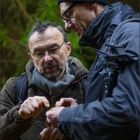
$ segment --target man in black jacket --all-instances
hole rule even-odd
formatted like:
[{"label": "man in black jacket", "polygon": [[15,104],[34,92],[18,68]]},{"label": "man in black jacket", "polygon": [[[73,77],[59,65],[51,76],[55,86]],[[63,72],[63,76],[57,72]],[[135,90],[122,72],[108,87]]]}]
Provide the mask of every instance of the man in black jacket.
[{"label": "man in black jacket", "polygon": [[[139,15],[137,15],[131,7],[120,2],[108,4],[107,0],[58,0],[61,14],[65,24],[65,28],[74,30],[80,37],[79,45],[94,47],[97,51],[97,55],[95,61],[91,66],[87,80],[85,83],[85,103],[78,105],[73,99],[62,99],[56,104],[63,107],[57,107],[50,111],[46,113],[48,123],[57,123],[57,125],[61,130],[64,133],[71,138],[77,140],[137,140],[139,132],[140,110],[140,47],[140,32],[139,34],[140,20]],[[66,102],[69,107],[65,107]]]},{"label": "man in black jacket", "polygon": [[[18,78],[14,77],[9,79],[4,86],[0,93],[0,140],[40,140],[40,133],[46,126],[47,128],[43,131],[50,130],[47,133],[50,138],[49,140],[68,140],[57,128],[48,126],[45,122],[45,112],[49,109],[55,105],[55,103],[63,97],[71,97],[76,99],[79,103],[83,102],[83,81],[86,77],[87,73],[87,70],[77,58],[70,57],[71,49],[71,44],[68,40],[62,28],[55,24],[47,22],[48,23],[42,23],[38,22],[33,28],[33,29],[29,36],[28,43],[29,55],[31,59],[26,66],[26,73]],[[24,99],[17,103],[17,98],[21,93],[27,95],[26,99],[21,98],[19,99]],[[22,82],[18,79],[22,79],[25,78],[23,81],[28,81],[26,82]],[[27,87],[27,90],[23,89],[23,88]],[[27,86],[23,85],[27,83]],[[18,84],[21,87],[17,87]],[[24,93],[24,91],[28,93]]]}]

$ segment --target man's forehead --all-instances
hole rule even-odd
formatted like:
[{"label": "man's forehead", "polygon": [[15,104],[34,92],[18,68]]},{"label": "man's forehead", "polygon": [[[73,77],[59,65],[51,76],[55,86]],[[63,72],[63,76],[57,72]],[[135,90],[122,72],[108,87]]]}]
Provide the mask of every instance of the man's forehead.
[{"label": "man's forehead", "polygon": [[48,39],[55,41],[58,43],[61,43],[63,40],[63,35],[61,31],[60,33],[60,30],[55,27],[49,27],[45,32],[46,35]]},{"label": "man's forehead", "polygon": [[74,3],[70,2],[62,2],[61,4],[60,2],[61,15]]},{"label": "man's forehead", "polygon": [[57,28],[53,27],[48,27],[45,31],[40,33],[36,31],[36,32],[33,33],[29,40],[29,42],[35,42],[40,40],[43,41],[43,40],[46,41],[55,40],[59,42],[57,43],[61,42],[62,39],[63,41],[63,35]]}]

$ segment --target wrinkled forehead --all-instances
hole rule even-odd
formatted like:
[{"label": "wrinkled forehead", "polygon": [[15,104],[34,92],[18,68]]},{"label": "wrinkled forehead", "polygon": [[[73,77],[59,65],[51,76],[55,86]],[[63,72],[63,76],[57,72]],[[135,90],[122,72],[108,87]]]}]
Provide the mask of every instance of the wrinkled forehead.
[{"label": "wrinkled forehead", "polygon": [[59,44],[60,43],[63,41],[63,35],[57,28],[53,27],[48,27],[45,31],[41,33],[37,32],[37,31],[33,33],[29,39],[29,43],[44,42],[42,41],[47,42],[49,43],[50,42],[54,42]]},{"label": "wrinkled forehead", "polygon": [[64,2],[60,3],[60,10],[62,16],[66,10],[74,3],[71,2]]}]

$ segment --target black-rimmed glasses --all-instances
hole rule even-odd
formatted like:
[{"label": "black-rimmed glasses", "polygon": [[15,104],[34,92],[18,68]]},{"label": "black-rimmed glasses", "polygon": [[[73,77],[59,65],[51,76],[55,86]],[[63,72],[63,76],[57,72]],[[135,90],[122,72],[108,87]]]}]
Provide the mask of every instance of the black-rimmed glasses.
[{"label": "black-rimmed glasses", "polygon": [[46,55],[46,53],[51,56],[59,53],[60,49],[63,45],[65,42],[64,40],[63,43],[61,45],[55,44],[50,45],[50,47],[49,48],[44,50],[45,49],[40,50],[42,49],[36,50],[34,52],[30,52],[33,56],[36,62],[37,61],[38,61]]},{"label": "black-rimmed glasses", "polygon": [[72,7],[77,3],[72,3],[70,7],[66,9],[62,15],[64,21],[68,23],[71,22],[71,17],[72,19],[71,12]]}]

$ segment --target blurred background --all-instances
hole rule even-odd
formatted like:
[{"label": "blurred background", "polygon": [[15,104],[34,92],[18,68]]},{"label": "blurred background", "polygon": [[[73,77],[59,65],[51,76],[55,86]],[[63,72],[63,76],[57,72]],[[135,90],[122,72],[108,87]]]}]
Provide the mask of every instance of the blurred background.
[{"label": "blurred background", "polygon": [[[62,26],[64,26],[59,13],[59,8],[56,0],[0,0],[0,89],[1,89],[7,79],[12,76],[16,76],[25,70],[24,69],[25,65],[28,60],[27,51],[26,52],[27,45],[27,41],[28,33],[30,32],[31,28],[36,21],[36,19],[38,19],[42,21],[46,21],[47,20],[58,23]],[[76,34],[72,32],[68,33],[67,33],[69,40],[72,42],[73,46],[72,55],[78,57],[88,69],[95,57],[95,52],[93,49],[89,48],[84,49],[84,53],[80,55],[80,50],[78,45],[78,41],[79,39]],[[126,3],[132,6],[136,11],[140,11],[140,0],[119,0]],[[110,2],[114,2],[116,1],[110,0]]]}]

